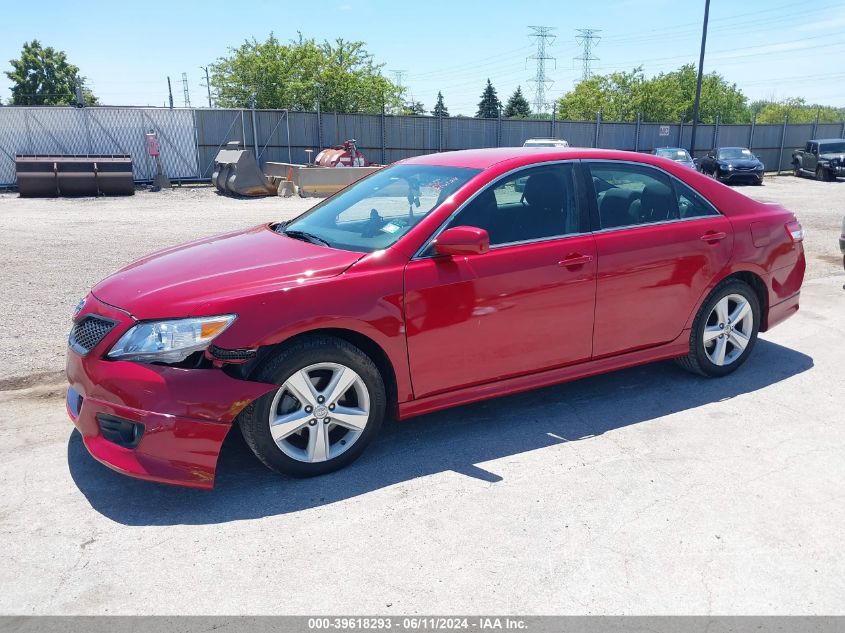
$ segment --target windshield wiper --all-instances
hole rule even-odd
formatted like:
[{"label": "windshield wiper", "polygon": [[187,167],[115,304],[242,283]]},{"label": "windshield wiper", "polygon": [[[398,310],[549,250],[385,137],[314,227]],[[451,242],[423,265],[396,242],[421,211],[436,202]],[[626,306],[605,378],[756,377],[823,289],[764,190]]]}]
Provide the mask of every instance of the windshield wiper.
[{"label": "windshield wiper", "polygon": [[297,239],[315,244],[323,245],[329,247],[331,246],[329,242],[320,237],[308,232],[297,230],[284,230],[282,233],[294,239]]}]

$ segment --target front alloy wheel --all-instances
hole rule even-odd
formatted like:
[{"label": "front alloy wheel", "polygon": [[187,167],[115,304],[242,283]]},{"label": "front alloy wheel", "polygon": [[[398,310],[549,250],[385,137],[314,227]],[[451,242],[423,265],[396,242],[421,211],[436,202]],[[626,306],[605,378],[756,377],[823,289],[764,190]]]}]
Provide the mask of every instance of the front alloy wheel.
[{"label": "front alloy wheel", "polygon": [[265,361],[250,379],[277,384],[278,389],[252,403],[242,413],[239,419],[242,434],[247,444],[264,464],[275,471],[298,477],[306,477],[332,472],[350,463],[360,455],[379,430],[386,412],[386,394],[383,380],[376,365],[365,353],[345,340],[319,335],[305,337],[278,350]]},{"label": "front alloy wheel", "polygon": [[271,405],[268,418],[270,433],[279,449],[292,459],[308,463],[323,462],[336,458],[353,446],[366,429],[370,413],[370,401],[369,392],[363,380],[353,369],[337,363],[319,363],[301,369],[288,378],[277,392]]}]

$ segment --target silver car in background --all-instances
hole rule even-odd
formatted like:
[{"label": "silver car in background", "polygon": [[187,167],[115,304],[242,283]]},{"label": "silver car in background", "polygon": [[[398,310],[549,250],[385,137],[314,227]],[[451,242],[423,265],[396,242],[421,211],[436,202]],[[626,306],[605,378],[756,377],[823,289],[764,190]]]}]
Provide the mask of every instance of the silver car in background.
[{"label": "silver car in background", "polygon": [[523,147],[540,147],[563,148],[569,147],[569,144],[566,140],[554,138],[530,138],[523,143]]},{"label": "silver car in background", "polygon": [[654,149],[652,153],[658,156],[670,159],[692,169],[696,169],[696,166],[692,158],[686,149],[682,148],[674,148],[666,147]]}]

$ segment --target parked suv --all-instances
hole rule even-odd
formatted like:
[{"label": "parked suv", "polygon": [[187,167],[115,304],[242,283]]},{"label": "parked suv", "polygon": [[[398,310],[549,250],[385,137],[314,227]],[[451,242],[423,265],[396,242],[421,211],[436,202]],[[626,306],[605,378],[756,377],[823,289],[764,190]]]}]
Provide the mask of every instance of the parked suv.
[{"label": "parked suv", "polygon": [[796,177],[804,175],[815,175],[816,179],[822,181],[831,181],[839,177],[845,177],[845,139],[817,139],[808,141],[803,149],[798,149],[793,152],[792,157],[793,172]]}]

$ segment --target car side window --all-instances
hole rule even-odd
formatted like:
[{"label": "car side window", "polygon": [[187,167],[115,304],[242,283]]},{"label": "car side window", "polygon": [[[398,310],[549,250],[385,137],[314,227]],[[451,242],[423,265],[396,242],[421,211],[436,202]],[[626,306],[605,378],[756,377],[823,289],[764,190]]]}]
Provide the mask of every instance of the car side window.
[{"label": "car side window", "polygon": [[471,226],[485,229],[489,233],[491,246],[546,239],[584,231],[585,227],[580,220],[573,166],[570,162],[529,168],[505,177],[482,191],[451,220],[448,227],[461,226]]},{"label": "car side window", "polygon": [[678,180],[674,180],[674,186],[680,218],[684,219],[696,217],[703,217],[717,215],[719,214],[710,204],[705,201],[703,197],[687,185]]},{"label": "car side window", "polygon": [[593,184],[601,229],[640,225],[678,219],[678,202],[673,191],[671,181],[667,175],[648,166],[625,163],[594,162],[587,164]]}]

